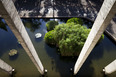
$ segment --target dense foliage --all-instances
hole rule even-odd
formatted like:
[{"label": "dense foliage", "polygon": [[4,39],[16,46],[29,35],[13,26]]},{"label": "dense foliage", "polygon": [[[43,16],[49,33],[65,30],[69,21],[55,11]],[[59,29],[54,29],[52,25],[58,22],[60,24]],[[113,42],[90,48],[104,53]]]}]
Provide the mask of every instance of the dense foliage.
[{"label": "dense foliage", "polygon": [[58,21],[50,21],[46,23],[47,30],[49,31],[54,29],[57,24],[58,26]]},{"label": "dense foliage", "polygon": [[71,56],[78,55],[82,48],[90,31],[90,29],[88,29],[84,26],[82,26],[78,24],[77,25],[73,23],[68,23],[70,24],[61,24],[55,27],[54,31],[54,35],[58,35],[56,36],[54,36],[54,40],[56,41],[58,45],[62,56]]},{"label": "dense foliage", "polygon": [[54,45],[55,43],[54,37],[53,36],[54,30],[50,30],[52,31],[47,32],[45,35],[44,39],[46,43]]},{"label": "dense foliage", "polygon": [[[49,25],[48,30],[52,30],[47,33],[46,34],[44,38],[47,43],[50,44],[55,45],[59,47],[59,50],[62,56],[77,56],[80,52],[85,42],[90,31],[91,30],[86,28],[88,27],[82,26],[83,23],[81,19],[77,18],[73,18],[69,19],[66,23],[67,24],[62,23],[64,24],[60,24],[56,26],[53,26],[52,25],[52,24],[49,23]],[[104,38],[104,36],[103,34],[99,41]],[[51,26],[52,26],[52,28],[50,28]],[[46,25],[47,26],[48,22]]]},{"label": "dense foliage", "polygon": [[83,21],[79,18],[72,18],[68,19],[69,20],[65,23],[71,23],[74,22],[72,23],[83,25]]}]

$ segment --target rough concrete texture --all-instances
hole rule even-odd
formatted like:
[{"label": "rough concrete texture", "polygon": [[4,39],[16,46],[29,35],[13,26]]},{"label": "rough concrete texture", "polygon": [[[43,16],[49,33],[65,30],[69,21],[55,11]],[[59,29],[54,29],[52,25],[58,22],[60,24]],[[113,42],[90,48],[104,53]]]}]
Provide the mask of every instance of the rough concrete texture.
[{"label": "rough concrete texture", "polygon": [[86,41],[84,45],[77,61],[74,68],[74,74],[76,74],[79,70],[89,55],[94,47],[98,41],[102,34],[105,30],[108,25],[114,16],[116,12],[116,0],[105,0],[100,10],[100,12],[99,12],[97,17],[90,32]]},{"label": "rough concrete texture", "polygon": [[4,61],[0,59],[0,69],[5,70],[3,71],[10,73],[8,74],[12,74],[12,70],[13,68],[5,62]]},{"label": "rough concrete texture", "polygon": [[30,58],[37,68],[40,73],[43,74],[44,74],[44,68],[39,58],[33,45],[29,37],[23,24],[20,18],[16,9],[12,0],[0,0],[0,9],[3,9],[1,10],[0,11],[0,13],[2,17],[3,17],[10,28],[18,40],[21,44],[22,46],[25,50]]}]

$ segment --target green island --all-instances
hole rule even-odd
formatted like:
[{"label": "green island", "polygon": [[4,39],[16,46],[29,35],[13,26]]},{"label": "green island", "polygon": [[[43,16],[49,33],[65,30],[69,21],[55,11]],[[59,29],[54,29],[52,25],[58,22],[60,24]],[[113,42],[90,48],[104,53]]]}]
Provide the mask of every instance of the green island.
[{"label": "green island", "polygon": [[[56,45],[59,49],[59,53],[60,51],[61,56],[78,56],[86,40],[91,29],[90,29],[85,26],[83,26],[83,22],[82,19],[78,18],[72,18],[68,19],[66,23],[60,24],[59,25],[57,21],[51,21],[47,22],[46,26],[48,31],[45,35],[44,39],[47,44]],[[104,39],[104,35],[103,34],[98,42],[102,41],[100,40],[103,39]]]}]

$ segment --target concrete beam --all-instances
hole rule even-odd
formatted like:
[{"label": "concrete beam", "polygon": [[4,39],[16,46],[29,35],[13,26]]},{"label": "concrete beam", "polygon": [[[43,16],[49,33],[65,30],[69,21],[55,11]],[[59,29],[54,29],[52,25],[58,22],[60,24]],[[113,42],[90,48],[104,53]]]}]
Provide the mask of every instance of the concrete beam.
[{"label": "concrete beam", "polygon": [[13,68],[5,62],[4,61],[0,59],[0,69],[1,69],[10,74],[12,74]]},{"label": "concrete beam", "polygon": [[106,74],[110,74],[116,71],[116,60],[115,60],[112,62],[103,69],[103,70],[105,73]]},{"label": "concrete beam", "polygon": [[80,54],[74,67],[74,74],[76,74],[79,70],[89,55],[92,50],[95,46],[98,41],[106,28],[110,22],[116,12],[116,0],[104,0],[103,4],[101,8],[95,21],[91,30],[85,43]]},{"label": "concrete beam", "polygon": [[33,45],[27,33],[27,31],[26,31],[24,26],[20,18],[16,9],[12,0],[0,0],[0,13],[5,20],[8,25],[18,40],[21,44],[22,46],[25,50],[28,55],[37,68],[40,73],[43,74],[44,74],[44,68],[39,58]]}]

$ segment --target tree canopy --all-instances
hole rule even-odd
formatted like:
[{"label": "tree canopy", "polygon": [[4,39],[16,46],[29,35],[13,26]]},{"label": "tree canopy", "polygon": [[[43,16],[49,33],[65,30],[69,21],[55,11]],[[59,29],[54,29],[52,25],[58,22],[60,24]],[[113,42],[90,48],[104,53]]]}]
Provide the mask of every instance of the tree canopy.
[{"label": "tree canopy", "polygon": [[74,22],[72,23],[83,25],[83,23],[82,19],[78,18],[72,18],[68,19],[66,23],[71,23]]},{"label": "tree canopy", "polygon": [[72,56],[77,55],[78,51],[79,53],[82,48],[90,31],[90,29],[88,29],[84,26],[82,26],[79,24],[70,23],[68,24],[61,24],[55,27],[54,32],[54,39],[58,45],[60,50],[61,54],[67,56]]},{"label": "tree canopy", "polygon": [[[46,42],[50,44],[54,44],[59,47],[59,50],[62,56],[75,56],[79,55],[80,52],[86,40],[91,29],[89,29],[85,26],[82,26],[83,23],[81,19],[77,18],[73,18],[69,19],[66,23],[67,24],[62,23],[64,24],[60,24],[56,26],[55,25],[53,29],[52,27],[53,30],[48,32],[48,34],[47,32],[44,38]],[[102,39],[105,37],[102,35],[101,39]],[[48,25],[51,26],[55,24],[53,24]]]},{"label": "tree canopy", "polygon": [[54,29],[57,24],[58,26],[58,21],[48,21],[46,24],[47,30],[49,31]]},{"label": "tree canopy", "polygon": [[54,30],[50,30],[52,31],[47,32],[45,35],[44,39],[46,43],[54,45],[55,43],[54,36],[53,36],[54,34]]}]

